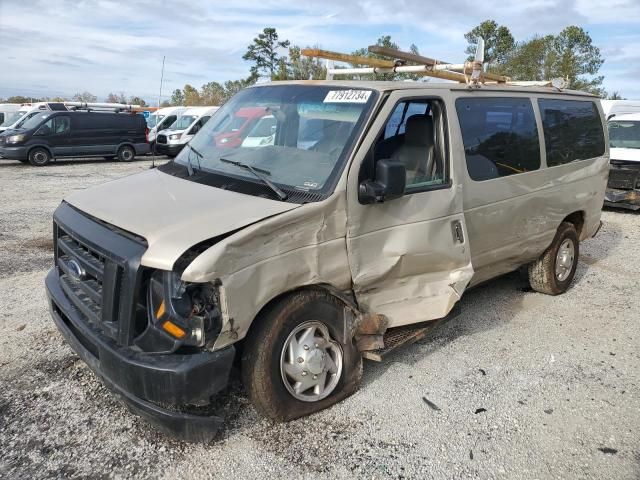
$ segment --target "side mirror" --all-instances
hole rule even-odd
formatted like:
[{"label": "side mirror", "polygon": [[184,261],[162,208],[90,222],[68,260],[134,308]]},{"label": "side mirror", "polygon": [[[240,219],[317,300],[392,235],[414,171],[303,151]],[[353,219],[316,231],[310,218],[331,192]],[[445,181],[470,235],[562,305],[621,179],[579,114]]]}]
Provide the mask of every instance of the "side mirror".
[{"label": "side mirror", "polygon": [[359,185],[359,201],[363,204],[380,203],[400,197],[404,195],[406,180],[406,170],[403,163],[386,159],[382,159],[377,162],[376,167],[376,181],[366,180]]}]

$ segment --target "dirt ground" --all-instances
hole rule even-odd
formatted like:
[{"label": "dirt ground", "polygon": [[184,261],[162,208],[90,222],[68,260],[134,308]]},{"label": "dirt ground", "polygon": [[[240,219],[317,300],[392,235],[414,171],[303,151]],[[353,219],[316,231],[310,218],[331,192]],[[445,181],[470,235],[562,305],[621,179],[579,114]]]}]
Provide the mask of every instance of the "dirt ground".
[{"label": "dirt ground", "polygon": [[52,266],[51,213],[67,193],[149,168],[150,160],[125,164],[114,162],[61,162],[41,169],[9,161],[0,161],[0,475],[1,479],[62,478],[489,478],[512,479],[551,478],[640,479],[640,215],[622,211],[604,211],[604,226],[597,237],[582,244],[580,262],[573,288],[563,296],[551,297],[531,292],[521,274],[513,273],[466,293],[460,304],[461,315],[438,328],[425,339],[390,356],[382,363],[366,363],[362,387],[357,394],[327,411],[287,424],[274,424],[258,416],[238,387],[228,392],[224,409],[228,424],[220,438],[208,444],[187,444],[168,438],[120,405],[62,340],[48,314],[43,283],[46,272]]}]

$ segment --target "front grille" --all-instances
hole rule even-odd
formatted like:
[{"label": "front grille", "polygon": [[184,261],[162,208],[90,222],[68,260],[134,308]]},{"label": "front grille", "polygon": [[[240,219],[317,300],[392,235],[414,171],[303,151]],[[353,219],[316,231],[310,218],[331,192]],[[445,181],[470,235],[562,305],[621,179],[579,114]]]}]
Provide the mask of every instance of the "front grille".
[{"label": "front grille", "polygon": [[635,189],[640,180],[640,169],[632,167],[622,167],[624,166],[617,167],[612,164],[609,175],[608,187],[618,189]]},{"label": "front grille", "polygon": [[67,233],[62,228],[58,227],[56,245],[56,261],[63,291],[77,310],[86,320],[111,338],[116,339],[118,332],[118,291],[122,270],[122,266],[115,264],[104,255]]},{"label": "front grille", "polygon": [[157,139],[157,143],[165,144],[167,143],[167,139],[166,135],[158,135]]}]

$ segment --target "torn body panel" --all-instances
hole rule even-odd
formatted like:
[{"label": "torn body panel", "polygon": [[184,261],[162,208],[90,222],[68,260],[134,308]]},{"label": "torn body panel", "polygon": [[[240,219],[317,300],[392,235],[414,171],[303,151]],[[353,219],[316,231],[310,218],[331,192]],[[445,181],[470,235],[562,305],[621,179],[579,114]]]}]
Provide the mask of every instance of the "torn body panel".
[{"label": "torn body panel", "polygon": [[[385,315],[389,320],[389,327],[393,327],[445,317],[460,298],[473,274],[459,188],[456,183],[461,165],[453,160],[449,162],[449,183],[436,188],[426,188],[420,191],[407,191],[403,197],[383,203],[364,205],[358,202],[358,189],[360,165],[366,161],[367,149],[362,149],[349,170],[347,187],[348,201],[348,217],[347,246],[355,296],[362,310]],[[397,105],[405,96],[399,92],[393,92],[364,140],[368,144],[373,144]],[[423,97],[430,98],[432,93],[425,91]]]},{"label": "torn body panel", "polygon": [[220,281],[220,288],[223,318],[222,331],[214,346],[217,350],[244,337],[256,316],[264,306],[281,294],[304,286],[326,284],[342,291],[350,290],[351,280],[345,242],[346,214],[344,193],[337,192],[324,202],[307,204],[302,207],[262,221],[239,231],[206,250],[189,265],[182,275],[182,280],[193,282]]}]

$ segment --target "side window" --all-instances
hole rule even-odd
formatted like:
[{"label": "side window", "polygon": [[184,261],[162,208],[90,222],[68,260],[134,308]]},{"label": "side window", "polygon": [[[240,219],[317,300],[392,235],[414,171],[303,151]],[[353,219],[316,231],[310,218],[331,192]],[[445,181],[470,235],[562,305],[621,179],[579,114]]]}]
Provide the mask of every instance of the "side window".
[{"label": "side window", "polygon": [[59,135],[68,133],[70,130],[70,118],[67,116],[57,116],[53,118],[54,122],[54,134]]},{"label": "side window", "polygon": [[471,178],[476,181],[481,181],[523,173],[539,169],[541,164],[538,131],[531,101],[527,98],[481,98],[466,97],[457,99],[456,105],[462,136],[468,172]]},{"label": "side window", "polygon": [[40,126],[34,135],[41,136],[48,136],[53,134],[54,130],[54,118],[52,118]]},{"label": "side window", "polygon": [[203,116],[197,121],[191,129],[189,133],[193,135],[197,133],[206,123],[211,117],[209,116]]},{"label": "side window", "polygon": [[167,129],[176,121],[177,117],[176,115],[168,115],[170,116],[166,117],[164,121],[163,121],[160,129]]},{"label": "side window", "polygon": [[430,99],[411,99],[397,104],[389,118],[374,147],[374,162],[384,159],[389,159],[404,164],[406,171],[406,185],[407,193],[425,188],[447,184],[448,180],[447,175],[446,128],[444,120],[444,110],[441,101]]},{"label": "side window", "polygon": [[568,163],[578,160],[582,160],[602,156],[605,151],[604,131],[598,109],[593,101],[543,99],[539,99],[538,102],[541,113],[546,147],[547,165],[551,167]]}]

